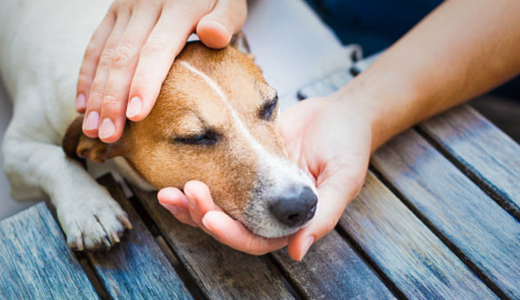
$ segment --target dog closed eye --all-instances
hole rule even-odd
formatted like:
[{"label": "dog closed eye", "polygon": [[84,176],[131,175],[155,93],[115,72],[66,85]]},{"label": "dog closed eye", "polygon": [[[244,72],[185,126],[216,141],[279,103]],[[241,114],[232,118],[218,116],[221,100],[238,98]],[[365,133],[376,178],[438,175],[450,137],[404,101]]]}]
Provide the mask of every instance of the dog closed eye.
[{"label": "dog closed eye", "polygon": [[262,107],[260,111],[260,117],[264,120],[271,120],[277,107],[278,100],[278,96],[276,95],[272,100],[265,103]]},{"label": "dog closed eye", "polygon": [[209,146],[214,145],[218,142],[219,138],[219,136],[216,132],[212,130],[208,130],[208,131],[198,135],[183,137],[179,137],[175,138],[175,142],[188,145],[200,145]]}]

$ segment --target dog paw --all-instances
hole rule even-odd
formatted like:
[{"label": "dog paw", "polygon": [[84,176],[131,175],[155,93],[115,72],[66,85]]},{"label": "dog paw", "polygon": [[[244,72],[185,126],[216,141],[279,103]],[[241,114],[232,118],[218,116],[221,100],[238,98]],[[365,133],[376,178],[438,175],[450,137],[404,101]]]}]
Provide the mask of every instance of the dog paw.
[{"label": "dog paw", "polygon": [[122,209],[117,202],[111,198],[107,199],[103,197],[104,199],[85,201],[75,201],[75,205],[68,205],[64,207],[58,207],[58,217],[67,237],[67,243],[74,251],[88,251],[107,250],[119,242],[123,234],[126,229],[132,229],[132,226],[126,213]]}]

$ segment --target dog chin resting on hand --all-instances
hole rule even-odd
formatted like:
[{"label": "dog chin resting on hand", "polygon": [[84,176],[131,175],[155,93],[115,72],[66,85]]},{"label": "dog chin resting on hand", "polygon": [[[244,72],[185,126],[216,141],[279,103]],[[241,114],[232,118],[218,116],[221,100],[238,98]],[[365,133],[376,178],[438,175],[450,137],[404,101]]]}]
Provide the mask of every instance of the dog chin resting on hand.
[{"label": "dog chin resting on hand", "polygon": [[[101,15],[107,7],[85,3],[63,3],[61,9],[53,10],[48,0],[20,6],[18,0],[8,2],[0,14],[0,70],[14,104],[14,113],[4,139],[2,152],[5,171],[11,183],[11,194],[18,199],[40,198],[47,194],[56,208],[59,221],[67,236],[68,244],[75,250],[107,249],[118,242],[125,229],[132,228],[127,215],[105,189],[90,176],[79,160],[86,159],[99,163],[113,158],[124,179],[143,189],[154,190],[166,187],[182,188],[189,180],[198,180],[207,184],[217,205],[256,234],[266,237],[279,237],[294,233],[313,217],[317,202],[316,191],[310,178],[288,160],[283,141],[278,131],[278,107],[276,91],[268,85],[252,59],[243,34],[236,35],[228,48],[212,51],[199,42],[190,42],[176,59],[164,83],[154,108],[146,119],[137,123],[128,122],[121,140],[111,145],[83,135],[81,127],[83,117],[76,114],[74,104],[75,84],[83,50]],[[83,18],[74,18],[81,11]]]}]

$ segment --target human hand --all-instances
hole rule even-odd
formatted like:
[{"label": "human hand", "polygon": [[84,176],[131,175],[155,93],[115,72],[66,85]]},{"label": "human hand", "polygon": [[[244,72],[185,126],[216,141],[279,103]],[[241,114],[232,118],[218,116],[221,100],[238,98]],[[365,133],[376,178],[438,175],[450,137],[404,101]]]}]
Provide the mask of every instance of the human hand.
[{"label": "human hand", "polygon": [[110,143],[116,142],[122,135],[126,117],[133,121],[141,121],[151,112],[162,85],[175,58],[183,48],[190,34],[196,32],[201,41],[207,46],[213,48],[221,48],[227,46],[233,34],[239,31],[245,21],[247,13],[246,0],[216,0],[159,0],[150,2],[139,0],[116,0],[111,6],[106,16],[93,35],[86,50],[80,70],[77,86],[76,111],[86,114],[83,125],[84,134],[92,138],[99,137],[103,142]]},{"label": "human hand", "polygon": [[372,144],[371,124],[361,109],[358,109],[354,102],[347,99],[338,99],[331,96],[327,98],[318,98],[308,99],[293,106],[283,113],[281,130],[290,158],[302,169],[315,178],[318,195],[318,203],[315,215],[309,224],[290,237],[288,244],[288,252],[292,259],[300,261],[305,256],[311,245],[334,229],[346,207],[359,193],[365,181]]},{"label": "human hand", "polygon": [[199,227],[220,242],[236,250],[253,255],[262,255],[282,248],[286,246],[288,241],[287,237],[272,239],[261,237],[252,233],[241,223],[233,219],[214,203],[208,187],[204,183],[196,181],[189,181],[184,188],[184,193],[178,189],[174,188],[165,188],[160,191],[158,195],[159,202],[166,208],[181,222],[195,227]]},{"label": "human hand", "polygon": [[327,98],[317,98],[303,101],[282,114],[282,132],[291,159],[316,179],[319,199],[316,214],[309,224],[291,237],[272,239],[263,238],[252,233],[239,222],[226,215],[213,201],[207,186],[199,182],[189,182],[184,188],[184,195],[179,189],[169,188],[161,190],[158,196],[160,203],[172,213],[178,220],[186,224],[199,227],[220,242],[240,251],[255,255],[260,255],[280,249],[288,244],[290,256],[295,260],[301,260],[313,243],[334,229],[346,206],[360,191],[365,179],[371,147],[371,132],[368,120],[347,104]]}]

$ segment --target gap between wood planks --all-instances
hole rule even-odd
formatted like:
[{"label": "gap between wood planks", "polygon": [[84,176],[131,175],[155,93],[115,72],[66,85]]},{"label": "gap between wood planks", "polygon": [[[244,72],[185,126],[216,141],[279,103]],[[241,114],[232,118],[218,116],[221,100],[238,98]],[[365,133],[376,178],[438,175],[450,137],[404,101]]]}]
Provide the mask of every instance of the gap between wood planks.
[{"label": "gap between wood planks", "polygon": [[[163,238],[153,219],[148,214],[136,198],[133,196],[127,199],[137,212],[148,229],[152,234],[175,270],[178,274],[194,298],[199,299],[204,299],[206,298],[195,281],[192,276],[179,261],[176,252],[165,243]],[[372,166],[371,169],[374,173],[414,214],[465,264],[496,294],[503,299],[507,299],[503,292],[499,289],[454,245],[427,220],[421,213],[416,211],[396,189],[378,172]],[[335,230],[342,236],[346,243],[351,245],[352,247],[392,293],[399,299],[407,299],[405,296],[385,274],[368,256],[354,240],[338,225]],[[279,265],[272,255],[268,255],[269,266],[275,272],[282,274],[283,283],[288,291],[297,299],[306,299],[304,292],[295,284],[285,272],[284,268]],[[75,253],[76,257],[87,274],[98,294],[103,299],[110,299],[107,292],[100,283],[99,279],[96,275],[89,262],[85,264],[88,260],[80,253]],[[47,203],[56,221],[57,220],[54,208]]]},{"label": "gap between wood planks", "polygon": [[101,283],[101,282],[90,262],[83,253],[78,253],[73,251],[74,254],[78,260],[81,266],[87,275],[87,277],[92,284],[96,292],[100,298],[100,299],[105,300],[111,299],[111,298],[108,292]]},{"label": "gap between wood planks", "polygon": [[[116,182],[123,190],[125,185],[132,193],[127,195],[127,200],[137,213],[146,227],[150,232],[170,263],[194,299],[208,299],[197,284],[195,280],[179,260],[178,255],[165,241],[160,231],[154,221],[149,215],[136,198],[130,186],[125,182]],[[73,255],[77,259],[101,300],[108,300],[112,299],[107,291],[104,287],[101,280],[94,269],[89,258],[82,252],[78,252],[72,251]],[[304,299],[308,299],[304,295],[303,291],[300,291],[296,285],[291,285],[281,269],[276,263],[275,259],[270,254],[267,260],[269,268],[275,273],[282,274],[283,283],[288,292],[297,300]],[[45,202],[52,214],[55,221],[59,224],[55,208],[47,199]],[[61,226],[58,226],[63,235],[65,235]]]},{"label": "gap between wood planks", "polygon": [[369,169],[402,203],[443,243],[454,253],[459,260],[464,264],[494,293],[501,299],[509,299],[503,291],[491,280],[486,276],[482,270],[481,270],[453,243],[424,216],[421,212],[417,210],[397,188],[388,180],[374,167],[370,165]]},{"label": "gap between wood planks", "polygon": [[193,279],[190,274],[180,262],[178,258],[173,251],[168,245],[165,241],[163,237],[159,235],[160,236],[154,236],[157,243],[176,272],[185,285],[188,290],[194,299],[206,299],[206,298],[196,283]]},{"label": "gap between wood planks", "polygon": [[266,255],[268,259],[266,260],[269,269],[275,273],[280,274],[280,277],[284,286],[290,293],[294,298],[298,300],[305,299],[309,299],[302,290],[299,289],[297,284],[293,282],[290,278],[286,273],[285,270],[278,262],[271,253]]},{"label": "gap between wood planks", "polygon": [[477,186],[500,206],[517,220],[520,221],[520,212],[519,208],[514,206],[511,202],[505,199],[503,195],[486,184],[483,180],[479,178],[471,168],[467,166],[461,161],[457,160],[457,158],[438,142],[427,134],[427,133],[418,126],[415,126],[413,129],[431,145],[432,147],[438,151],[447,159]]},{"label": "gap between wood planks", "polygon": [[[89,280],[100,299],[105,300],[110,300],[111,298],[109,294],[102,284],[100,279],[97,275],[90,262],[83,252],[79,252],[71,251],[73,256],[79,263],[81,267],[85,272]],[[58,225],[59,229],[64,237],[67,237],[61,226],[57,216],[55,207],[51,204],[49,199],[45,199],[45,203],[47,207],[51,213],[55,221]]]},{"label": "gap between wood planks", "polygon": [[[178,258],[172,250],[164,241],[163,237],[159,235],[159,231],[149,216],[132,194],[127,200],[130,203],[154,238],[157,243],[176,272],[179,276],[194,299],[207,299],[202,292],[189,273],[179,261]],[[110,295],[103,285],[101,279],[97,274],[89,258],[82,252],[71,251],[84,271],[99,297],[103,300],[108,300],[112,299]],[[58,224],[60,224],[54,207],[47,198],[44,202],[51,212],[54,219]],[[61,226],[58,226],[64,237],[66,236]],[[122,188],[120,181],[118,184]],[[104,176],[103,174],[100,178]]]},{"label": "gap between wood planks", "polygon": [[352,247],[363,260],[367,264],[383,283],[392,293],[397,299],[408,299],[405,295],[395,284],[369,256],[362,248],[338,223],[335,228],[335,229],[344,240],[346,243],[351,245]]},{"label": "gap between wood planks", "polygon": [[[197,284],[196,281],[183,265],[179,262],[179,257],[175,250],[166,243],[162,234],[155,222],[148,213],[137,198],[130,185],[123,181],[117,184],[128,187],[132,194],[127,194],[127,199],[139,216],[147,228],[154,237],[177,273],[195,299],[206,299],[205,295]],[[342,238],[345,243],[352,247],[352,248],[364,262],[397,299],[407,299],[406,297],[386,275],[350,237],[346,233],[338,224],[336,230]],[[274,257],[272,254],[266,255],[268,267],[272,271],[279,274],[286,289],[295,299],[308,299],[305,292],[293,281],[286,271]]]},{"label": "gap between wood planks", "polygon": [[139,202],[129,185],[124,181],[117,184],[126,186],[132,193],[131,197],[126,198],[132,206],[154,238],[169,262],[184,284],[194,299],[207,299],[193,277],[180,262],[178,255],[165,241],[158,228],[153,220]]},{"label": "gap between wood planks", "polygon": [[[132,191],[133,196],[129,198],[129,201],[137,212],[141,219],[156,238],[160,238],[163,242],[163,246],[167,248],[174,257],[178,264],[172,263],[172,265],[178,273],[181,278],[188,287],[192,284],[185,281],[185,276],[195,286],[199,288],[192,276],[179,261],[178,253],[166,243],[162,234],[155,222],[151,217]],[[355,252],[397,299],[408,299],[368,256],[346,233],[338,224],[335,229],[342,238],[343,242],[350,246]],[[272,253],[265,255],[268,268],[275,274],[279,274],[283,284],[287,291],[297,300],[304,299],[310,299],[297,283],[292,280],[287,271],[274,256]],[[131,190],[134,188],[124,182]],[[199,289],[202,298],[204,294]],[[171,258],[167,255],[168,259]]]}]

